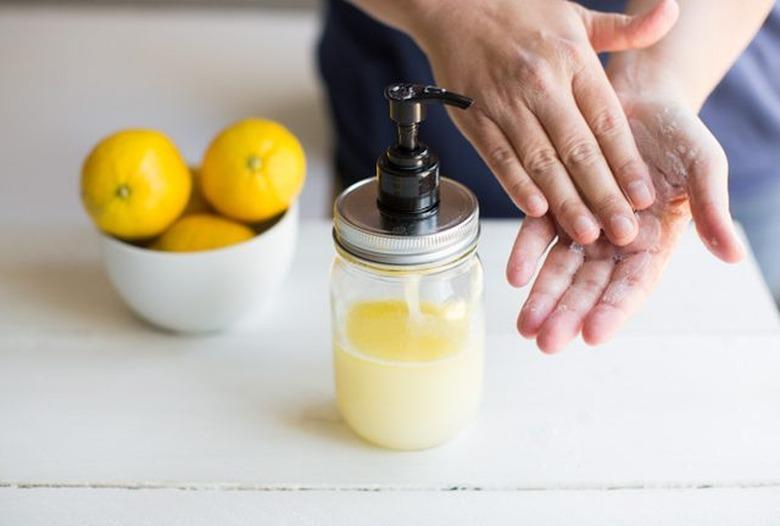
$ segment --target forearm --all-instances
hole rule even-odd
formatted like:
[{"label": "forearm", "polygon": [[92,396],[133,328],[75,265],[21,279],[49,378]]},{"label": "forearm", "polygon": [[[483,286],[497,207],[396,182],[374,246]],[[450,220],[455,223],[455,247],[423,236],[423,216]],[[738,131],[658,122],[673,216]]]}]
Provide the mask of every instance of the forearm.
[{"label": "forearm", "polygon": [[[614,55],[609,64],[610,75],[614,78],[618,89],[624,88],[635,93],[644,89],[655,90],[659,82],[678,93],[692,109],[698,110],[758,31],[774,3],[774,0],[678,0],[680,7],[680,16],[676,25],[666,37],[655,45],[643,50],[630,51]],[[626,10],[630,13],[645,11],[655,4],[657,0],[630,0]]]}]

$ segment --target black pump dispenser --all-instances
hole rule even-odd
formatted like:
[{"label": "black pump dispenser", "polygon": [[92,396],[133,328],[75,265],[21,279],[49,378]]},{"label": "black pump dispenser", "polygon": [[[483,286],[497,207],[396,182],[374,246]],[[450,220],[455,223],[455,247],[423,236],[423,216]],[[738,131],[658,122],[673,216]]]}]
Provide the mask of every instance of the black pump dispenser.
[{"label": "black pump dispenser", "polygon": [[390,146],[377,160],[376,167],[378,182],[378,205],[382,214],[394,217],[423,218],[435,213],[439,203],[439,164],[437,156],[424,144],[420,142],[418,136],[420,124],[426,119],[426,104],[435,103],[447,104],[463,109],[468,108],[474,102],[471,98],[448,91],[438,87],[403,83],[388,86],[384,92],[389,104],[389,116],[395,122],[397,129],[396,143]]},{"label": "black pump dispenser", "polygon": [[397,127],[397,140],[377,159],[376,176],[363,179],[343,191],[334,204],[334,241],[343,253],[369,264],[411,269],[444,265],[476,249],[479,236],[479,205],[473,193],[460,183],[439,174],[439,160],[418,138],[419,128],[425,117],[426,103],[448,104],[465,109],[473,103],[471,99],[437,87],[412,84],[397,84],[386,87],[385,95],[389,105],[389,115]]}]

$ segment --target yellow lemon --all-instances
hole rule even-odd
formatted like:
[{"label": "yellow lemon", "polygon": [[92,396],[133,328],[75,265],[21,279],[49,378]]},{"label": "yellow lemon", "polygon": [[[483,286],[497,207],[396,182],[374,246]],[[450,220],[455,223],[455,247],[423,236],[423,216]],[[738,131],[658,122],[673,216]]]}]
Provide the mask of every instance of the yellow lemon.
[{"label": "yellow lemon", "polygon": [[201,169],[202,188],[204,195],[214,208],[226,216],[245,222],[256,222],[268,219],[286,210],[301,191],[305,177],[305,157],[302,147],[294,135],[280,124],[267,120],[251,118],[236,123],[223,130],[212,142],[205,153]]},{"label": "yellow lemon", "polygon": [[151,248],[164,251],[185,252],[201,251],[224,247],[244,241],[253,237],[254,233],[249,227],[213,214],[192,214],[181,218],[177,221],[154,243]]},{"label": "yellow lemon", "polygon": [[213,210],[203,196],[200,179],[201,179],[199,169],[194,167],[190,169],[192,183],[192,187],[189,199],[182,215],[188,215],[198,213],[211,213]]},{"label": "yellow lemon", "polygon": [[187,167],[176,147],[169,138],[162,133],[154,130],[133,129],[121,131],[107,137],[97,144],[84,162],[81,180],[81,197],[87,212],[100,229],[105,232],[127,240],[148,238],[160,234],[180,215],[189,198],[191,187],[191,177]]}]

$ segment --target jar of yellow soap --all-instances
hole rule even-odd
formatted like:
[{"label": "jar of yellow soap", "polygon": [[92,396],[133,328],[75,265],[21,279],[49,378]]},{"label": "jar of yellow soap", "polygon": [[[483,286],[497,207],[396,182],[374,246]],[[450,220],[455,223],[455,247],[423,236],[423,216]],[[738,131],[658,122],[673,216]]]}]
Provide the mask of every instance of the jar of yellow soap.
[{"label": "jar of yellow soap", "polygon": [[479,211],[476,197],[467,187],[439,175],[439,159],[418,137],[428,104],[437,103],[467,109],[473,100],[432,85],[395,84],[385,90],[390,119],[396,124],[396,141],[377,160],[375,177],[358,182],[339,195],[334,207],[334,237],[337,253],[331,270],[331,300],[336,394],[341,414],[351,429],[365,440],[384,447],[404,450],[421,449],[441,444],[456,435],[476,414],[482,387],[484,326],[482,302],[482,269],[476,252],[479,233]]},{"label": "jar of yellow soap", "polygon": [[343,419],[356,434],[374,444],[393,449],[410,450],[432,447],[451,439],[472,420],[477,411],[482,390],[484,334],[482,269],[476,250],[479,228],[477,202],[470,190],[446,178],[440,181],[441,202],[436,221],[421,230],[425,234],[400,236],[375,212],[367,212],[356,204],[375,200],[377,181],[372,179],[357,184],[345,192],[336,203],[334,234],[337,252],[331,269],[331,303],[336,397]]}]

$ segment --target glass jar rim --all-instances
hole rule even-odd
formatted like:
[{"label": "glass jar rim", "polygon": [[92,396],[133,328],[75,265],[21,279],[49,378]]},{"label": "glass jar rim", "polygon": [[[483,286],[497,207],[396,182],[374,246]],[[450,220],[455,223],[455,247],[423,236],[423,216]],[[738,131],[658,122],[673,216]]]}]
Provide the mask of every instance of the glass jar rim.
[{"label": "glass jar rim", "polygon": [[341,246],[336,239],[335,244],[336,251],[339,256],[350,263],[369,270],[374,271],[378,270],[384,273],[392,275],[403,276],[411,274],[432,274],[442,272],[458,266],[472,257],[477,256],[477,240],[465,250],[444,260],[413,265],[405,264],[404,265],[381,263],[375,261],[362,258]]}]

